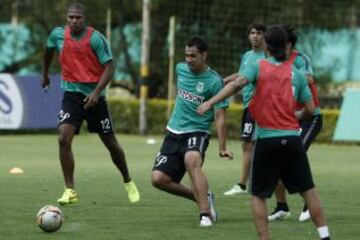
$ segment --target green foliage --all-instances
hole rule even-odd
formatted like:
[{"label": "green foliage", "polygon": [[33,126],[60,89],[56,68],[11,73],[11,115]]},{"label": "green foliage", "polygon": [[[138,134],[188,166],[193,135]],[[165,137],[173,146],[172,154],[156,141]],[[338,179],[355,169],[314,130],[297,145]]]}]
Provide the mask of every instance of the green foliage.
[{"label": "green foliage", "polygon": [[138,126],[139,110],[139,101],[137,100],[125,100],[127,101],[119,100],[112,100],[110,101],[109,102],[109,107],[111,112],[115,127],[115,131],[125,133],[137,133]]},{"label": "green foliage", "polygon": [[[199,35],[205,38],[209,45],[209,65],[221,74],[225,76],[237,71],[241,54],[248,49],[247,25],[254,21],[260,21],[268,25],[280,23],[286,23],[294,26],[299,29],[316,28],[330,30],[352,26],[353,19],[358,15],[359,1],[352,0],[334,1],[319,0],[315,1],[306,0],[298,1],[276,1],[250,0],[243,1],[233,0],[184,0],[180,1],[158,0],[151,0],[150,74],[148,84],[150,97],[162,97],[166,96],[168,73],[168,50],[169,16],[176,16],[175,51],[175,62],[181,61],[184,57],[184,43],[190,36]],[[142,20],[142,1],[126,0],[78,0],[86,6],[86,23],[94,27],[100,32],[105,33],[107,24],[107,11],[111,9],[112,48],[115,62],[121,62],[121,64],[116,64],[117,72],[125,73],[126,79],[121,79],[121,75],[117,75],[119,81],[126,80],[132,80],[129,89],[136,93],[139,81],[139,57],[134,57],[131,48],[139,44],[141,37],[141,30],[128,33],[125,29],[140,25]],[[19,62],[10,62],[6,69],[10,72],[16,73],[23,68],[40,73],[43,53],[47,36],[55,26],[63,26],[66,22],[66,8],[74,0],[51,0],[47,1],[39,0],[17,0],[18,20],[20,24],[24,24],[29,28],[31,41],[26,43],[26,47],[34,50],[26,58]],[[15,0],[2,0],[0,6],[0,22],[10,22]],[[328,80],[326,73],[327,69],[315,69],[315,76],[321,76],[319,83]],[[321,43],[316,42],[313,37],[309,35],[309,48],[321,50]],[[58,73],[60,69],[58,65],[53,64],[51,71]]]},{"label": "green foliage", "polygon": [[148,109],[148,113],[149,119],[148,118],[149,133],[152,134],[161,134],[165,132],[165,129],[167,121],[167,102],[166,100],[158,99],[154,99],[149,101]]},{"label": "green foliage", "polygon": [[240,126],[242,118],[243,110],[243,109],[242,105],[238,104],[231,104],[229,108],[227,110],[226,114],[227,136],[228,138],[233,139],[239,139],[240,137]]},{"label": "green foliage", "polygon": [[322,109],[323,119],[323,127],[319,135],[317,136],[316,141],[321,142],[330,142],[332,141],[332,137],[334,133],[338,117],[339,117],[339,110],[330,110],[324,109],[323,111]]},{"label": "green foliage", "polygon": [[[110,100],[108,101],[110,109],[115,125],[115,129],[117,132],[134,134],[138,133],[139,111],[139,100]],[[148,134],[163,134],[167,123],[167,101],[162,99],[153,99],[148,101]],[[232,104],[227,111],[227,136],[231,139],[239,139],[240,135],[240,126],[242,115],[242,108],[240,104]],[[325,110],[322,111],[323,115],[323,128],[316,140],[319,142],[331,142],[339,114],[339,110]]]}]

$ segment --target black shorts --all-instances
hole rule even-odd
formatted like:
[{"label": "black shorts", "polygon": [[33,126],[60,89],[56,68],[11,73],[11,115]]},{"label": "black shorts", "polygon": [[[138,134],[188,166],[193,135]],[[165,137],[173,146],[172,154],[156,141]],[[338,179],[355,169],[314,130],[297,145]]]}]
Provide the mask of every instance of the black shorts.
[{"label": "black shorts", "polygon": [[186,171],[184,160],[185,153],[189,151],[198,151],[201,155],[204,162],[205,156],[205,152],[208,146],[209,142],[210,135],[206,133],[202,132],[197,132],[182,134],[176,134],[168,132],[164,140],[160,151],[156,157],[154,165],[152,171],[157,170],[162,172],[172,178],[176,182],[180,182],[184,175]]},{"label": "black shorts", "polygon": [[307,151],[309,148],[311,144],[315,139],[317,135],[318,135],[322,128],[322,122],[323,122],[321,113],[320,115],[315,115],[310,119],[301,121],[300,123],[301,127],[301,136],[305,150]]},{"label": "black shorts", "polygon": [[250,111],[249,111],[248,107],[246,108],[244,108],[242,120],[241,127],[241,139],[244,141],[252,141],[252,137],[254,132],[255,126],[255,122],[251,115]]},{"label": "black shorts", "polygon": [[62,102],[62,106],[58,116],[58,124],[71,124],[76,126],[76,133],[79,133],[82,123],[84,119],[87,121],[87,125],[89,132],[93,132],[101,134],[110,134],[114,133],[113,128],[113,123],[106,102],[105,97],[100,97],[97,104],[93,107],[87,110],[84,109],[84,100],[86,96],[80,93],[76,92],[65,92],[63,98]]},{"label": "black shorts", "polygon": [[255,144],[254,154],[251,168],[250,179],[250,187],[252,194],[261,198],[270,198],[275,189],[279,179],[281,179],[289,193],[304,192],[314,187],[311,171],[306,153],[300,137],[296,136],[287,136],[285,137],[279,137],[258,139]]}]

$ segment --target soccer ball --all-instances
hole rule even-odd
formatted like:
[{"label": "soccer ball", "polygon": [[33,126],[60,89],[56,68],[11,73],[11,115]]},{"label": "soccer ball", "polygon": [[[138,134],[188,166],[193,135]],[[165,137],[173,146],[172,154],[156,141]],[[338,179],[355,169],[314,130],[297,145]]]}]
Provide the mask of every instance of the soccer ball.
[{"label": "soccer ball", "polygon": [[45,206],[39,210],[36,216],[37,222],[37,224],[43,231],[48,232],[54,232],[58,230],[62,225],[63,220],[63,216],[61,210],[57,207],[49,205]]}]

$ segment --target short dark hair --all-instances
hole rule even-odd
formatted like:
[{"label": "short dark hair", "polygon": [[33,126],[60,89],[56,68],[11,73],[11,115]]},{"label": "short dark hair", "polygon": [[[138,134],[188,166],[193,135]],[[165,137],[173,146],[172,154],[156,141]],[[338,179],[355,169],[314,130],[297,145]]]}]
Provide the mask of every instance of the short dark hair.
[{"label": "short dark hair", "polygon": [[191,47],[195,46],[199,51],[199,52],[204,53],[202,52],[207,52],[208,48],[208,46],[204,39],[198,36],[196,36],[191,38],[186,42],[185,46]]},{"label": "short dark hair", "polygon": [[296,31],[292,26],[288,25],[284,25],[283,27],[287,34],[288,42],[290,42],[292,45],[292,47],[296,47],[295,46],[297,42],[298,36]]},{"label": "short dark hair", "polygon": [[261,32],[265,33],[267,28],[266,27],[265,25],[259,22],[254,22],[250,24],[249,25],[247,31],[248,29],[248,35],[250,32],[252,28],[253,30],[253,28],[257,30],[257,31],[261,31]]},{"label": "short dark hair", "polygon": [[83,4],[79,2],[75,2],[71,3],[68,7],[68,10],[73,9],[80,11],[85,14],[85,8]]},{"label": "short dark hair", "polygon": [[270,53],[271,55],[275,57],[276,60],[280,61],[284,61],[286,58],[286,50],[285,52],[287,42],[288,42],[286,30],[285,32],[284,28],[279,25],[274,25],[267,30],[264,35],[265,41],[267,45],[267,49]]}]

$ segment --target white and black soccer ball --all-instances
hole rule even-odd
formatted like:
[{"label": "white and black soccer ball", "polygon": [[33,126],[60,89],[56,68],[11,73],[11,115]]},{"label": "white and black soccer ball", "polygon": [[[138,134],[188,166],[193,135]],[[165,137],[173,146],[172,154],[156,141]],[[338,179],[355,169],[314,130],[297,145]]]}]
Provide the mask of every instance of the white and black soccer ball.
[{"label": "white and black soccer ball", "polygon": [[45,206],[39,210],[36,216],[37,221],[37,225],[45,232],[51,233],[56,231],[60,229],[62,225],[63,219],[63,215],[61,211],[58,207],[48,205],[46,206]]}]

